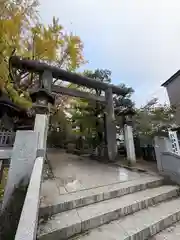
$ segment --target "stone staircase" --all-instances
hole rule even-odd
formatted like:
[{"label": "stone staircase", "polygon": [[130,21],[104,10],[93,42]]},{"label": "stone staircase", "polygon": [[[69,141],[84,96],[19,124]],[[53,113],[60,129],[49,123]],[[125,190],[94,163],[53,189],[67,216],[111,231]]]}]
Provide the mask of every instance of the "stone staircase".
[{"label": "stone staircase", "polygon": [[73,238],[73,239],[88,240],[100,239],[107,240],[125,239],[129,240],[132,239],[149,239],[161,231],[180,220],[180,209],[179,186],[165,185],[162,178],[155,176],[147,176],[131,181],[120,183],[116,183],[105,186],[80,191],[68,194],[60,195],[53,204],[47,205],[41,205],[40,212],[38,235],[37,238],[41,240],[57,240]]}]

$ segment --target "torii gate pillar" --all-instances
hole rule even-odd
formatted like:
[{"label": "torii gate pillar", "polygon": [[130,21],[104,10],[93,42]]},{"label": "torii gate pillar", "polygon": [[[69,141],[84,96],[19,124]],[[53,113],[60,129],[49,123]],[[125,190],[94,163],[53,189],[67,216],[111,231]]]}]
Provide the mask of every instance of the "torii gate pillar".
[{"label": "torii gate pillar", "polygon": [[112,88],[108,88],[105,92],[106,104],[106,137],[107,147],[108,157],[109,161],[115,161],[115,159],[117,154],[117,150],[116,133],[116,127],[114,113],[113,99]]}]

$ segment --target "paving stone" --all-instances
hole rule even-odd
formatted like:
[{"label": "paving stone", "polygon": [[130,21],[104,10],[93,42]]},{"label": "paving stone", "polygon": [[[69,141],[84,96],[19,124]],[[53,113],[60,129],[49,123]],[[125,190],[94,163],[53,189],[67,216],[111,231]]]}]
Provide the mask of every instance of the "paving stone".
[{"label": "paving stone", "polygon": [[[46,215],[50,215],[58,213],[75,208],[84,206],[90,204],[113,198],[121,196],[138,191],[153,187],[156,187],[162,185],[162,178],[158,177],[144,177],[144,178],[128,182],[111,184],[106,186],[85,190],[79,191],[74,193],[57,195],[57,189],[56,184],[49,180],[43,183],[43,189],[42,193],[43,199],[41,202],[41,206],[40,213],[41,216]],[[51,186],[52,183],[52,188]]]},{"label": "paving stone", "polygon": [[147,239],[152,240],[176,240],[180,239],[179,237],[180,229],[180,223],[174,226],[172,231],[172,227],[171,227],[152,237],[153,235],[176,222],[180,219],[180,199],[175,199],[170,201],[161,203],[155,206],[142,210],[131,215],[125,217],[119,220],[116,220],[95,229],[90,230],[85,234],[80,235],[76,238],[72,239],[85,240],[89,240],[93,239],[97,240],[101,239],[110,240],[143,240]]},{"label": "paving stone", "polygon": [[[49,229],[49,225],[54,227],[53,228],[56,235],[59,231],[58,239],[64,239],[65,236],[72,236],[79,231],[83,232],[92,228],[94,228],[123,216],[130,214],[158,203],[178,195],[179,187],[173,186],[161,186],[161,187],[150,189],[143,191],[138,192],[121,197],[108,200],[93,204],[73,210],[61,213],[53,216],[53,223],[52,219],[40,227],[45,229],[46,234],[49,235],[48,232],[49,230],[51,238],[48,239],[56,239],[53,234],[53,230]],[[72,212],[74,216],[75,211],[79,218],[73,219],[71,212]],[[44,240],[45,238],[39,238]]]},{"label": "paving stone", "polygon": [[[55,200],[59,197],[60,191],[60,190],[57,185],[55,181],[50,179],[43,181],[41,187],[41,201],[42,203],[40,204],[48,206],[54,203]],[[61,187],[61,192],[66,193],[67,193],[65,189],[63,188],[65,187]],[[50,196],[52,197],[49,197]]]},{"label": "paving stone", "polygon": [[149,208],[133,214],[133,215],[125,217],[125,218],[120,220],[115,223],[119,222],[120,226],[128,233],[129,237],[128,239],[147,239],[162,230],[176,222],[177,222],[180,217],[180,199],[176,199],[168,202],[162,203],[158,205],[153,207],[149,207]]},{"label": "paving stone", "polygon": [[85,235],[78,236],[73,238],[73,240],[102,240],[119,240],[124,239],[129,236],[128,235],[122,227],[118,224],[113,221],[113,222],[104,225],[84,234]]},{"label": "paving stone", "polygon": [[39,239],[44,239],[42,240],[51,239],[66,239],[71,236],[81,232],[81,220],[78,215],[76,209],[69,211],[61,213],[62,214],[57,214],[51,217],[46,223],[41,226],[43,227],[40,226],[38,231]]},{"label": "paving stone", "polygon": [[179,240],[180,238],[180,222],[177,223],[169,227],[156,235],[149,240]]},{"label": "paving stone", "polygon": [[[53,174],[56,177],[59,194],[55,198],[52,188],[47,197],[51,201],[47,202],[41,202],[40,214],[44,210],[51,214],[56,213],[45,222],[40,224],[39,228],[38,235],[41,240],[56,240],[67,239],[74,237],[73,239],[86,240],[100,239],[107,240],[136,240],[151,239],[161,236],[158,232],[180,220],[180,199],[175,199],[179,194],[179,188],[170,186],[166,186],[160,187],[163,182],[162,178],[157,177],[146,174],[137,173],[121,168],[114,167],[94,161],[83,159],[83,161],[77,156],[64,153],[60,154],[58,153],[50,157]],[[175,227],[174,234],[178,233],[178,227]]]},{"label": "paving stone", "polygon": [[69,192],[79,190],[87,189],[114,183],[118,182],[122,182],[126,181],[133,180],[144,177],[146,174],[139,173],[132,171],[126,169],[121,167],[116,166],[112,166],[85,158],[84,158],[71,154],[61,152],[51,153],[53,152],[47,154],[52,168],[53,174],[56,178],[60,179],[62,184]]},{"label": "paving stone", "polygon": [[178,187],[174,186],[160,186],[162,187],[150,189],[132,194],[129,194],[120,198],[116,198],[108,200],[77,209],[78,213],[82,220],[83,221],[89,221],[90,217],[92,219],[97,217],[102,216],[102,217],[108,213],[111,221],[111,217],[115,219],[117,217],[113,214],[116,213],[120,216],[123,216],[128,214],[139,210],[144,208],[148,206],[164,200],[168,197],[176,196],[177,194]]}]

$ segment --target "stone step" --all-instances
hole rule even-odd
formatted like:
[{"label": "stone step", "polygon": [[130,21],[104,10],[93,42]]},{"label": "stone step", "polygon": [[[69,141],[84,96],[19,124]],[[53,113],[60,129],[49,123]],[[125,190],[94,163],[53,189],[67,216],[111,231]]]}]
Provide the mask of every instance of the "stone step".
[{"label": "stone step", "polygon": [[[106,240],[113,240],[111,239],[118,240],[143,240],[147,239],[152,240],[180,240],[180,223],[176,225],[175,223],[180,220],[180,198],[176,199],[169,201],[167,201],[140,211],[128,216],[118,220],[116,220],[92,230],[89,231],[84,234],[78,236],[70,239],[76,240],[74,239],[83,240],[97,240],[101,239]],[[171,225],[174,224],[174,226]]]},{"label": "stone step", "polygon": [[104,186],[91,189],[89,189],[68,194],[64,194],[60,195],[52,200],[41,201],[40,212],[40,217],[45,216],[49,216],[65,211],[95,203],[113,198],[118,197],[132,193],[150,188],[157,187],[163,184],[163,180],[161,177],[151,176],[147,176],[149,177],[145,177],[135,180],[126,182],[116,183]]},{"label": "stone step", "polygon": [[176,223],[169,227],[169,225],[167,228],[156,235],[153,237],[149,239],[152,240],[179,240],[180,238],[180,222],[178,222]]},{"label": "stone step", "polygon": [[148,207],[177,196],[179,195],[179,187],[175,186],[161,186],[161,187],[149,189],[142,191],[126,195],[121,197],[108,200],[71,210],[54,215],[49,219],[43,223],[39,226],[38,237],[41,240],[48,240],[53,239],[55,240],[66,239],[75,235],[86,231],[90,229],[95,228],[99,226],[126,215],[131,214],[140,210]]}]

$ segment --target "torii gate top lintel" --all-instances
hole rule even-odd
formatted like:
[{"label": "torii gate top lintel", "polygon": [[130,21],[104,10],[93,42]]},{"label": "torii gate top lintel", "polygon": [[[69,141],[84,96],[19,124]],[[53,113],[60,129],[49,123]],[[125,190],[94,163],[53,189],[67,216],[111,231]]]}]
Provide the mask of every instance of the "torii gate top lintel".
[{"label": "torii gate top lintel", "polygon": [[11,59],[11,65],[16,68],[29,71],[29,72],[33,72],[41,74],[46,70],[50,71],[52,74],[53,78],[54,78],[70,82],[76,84],[84,86],[89,88],[93,88],[95,89],[97,88],[101,90],[106,90],[110,87],[112,89],[112,93],[124,96],[125,95],[127,94],[126,90],[120,87],[116,86],[112,84],[108,84],[103,82],[97,81],[93,79],[74,73],[66,71],[55,66],[47,65],[49,64],[45,63],[35,60],[24,59],[18,56],[12,56]]}]

